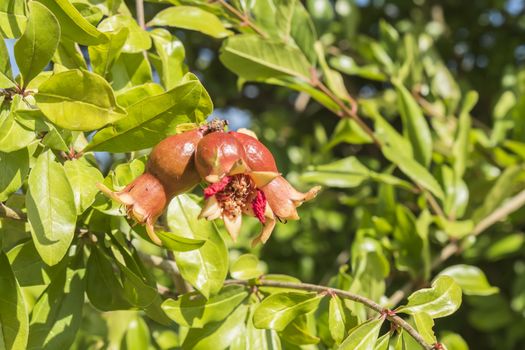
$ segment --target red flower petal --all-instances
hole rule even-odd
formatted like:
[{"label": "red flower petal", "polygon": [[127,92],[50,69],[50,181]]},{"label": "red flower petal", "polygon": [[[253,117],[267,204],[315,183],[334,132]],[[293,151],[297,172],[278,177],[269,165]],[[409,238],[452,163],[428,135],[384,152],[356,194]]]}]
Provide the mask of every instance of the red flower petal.
[{"label": "red flower petal", "polygon": [[213,196],[219,192],[221,192],[228,185],[231,180],[231,178],[227,176],[225,176],[218,182],[214,183],[207,187],[204,191],[205,198],[208,198]]},{"label": "red flower petal", "polygon": [[260,222],[264,224],[266,220],[265,213],[266,205],[267,201],[264,192],[257,190],[257,193],[251,204],[255,217],[257,217]]}]

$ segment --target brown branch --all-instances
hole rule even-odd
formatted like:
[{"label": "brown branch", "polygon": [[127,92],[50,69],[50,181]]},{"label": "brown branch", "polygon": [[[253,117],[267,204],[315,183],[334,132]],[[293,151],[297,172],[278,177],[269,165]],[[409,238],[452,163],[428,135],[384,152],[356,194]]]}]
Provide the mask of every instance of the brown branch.
[{"label": "brown branch", "polygon": [[235,8],[226,1],[224,0],[217,0],[218,4],[219,3],[226,9],[231,13],[241,20],[241,24],[242,24],[246,25],[252,29],[258,34],[267,40],[268,36],[262,29],[261,29],[251,21],[247,15],[242,13]]},{"label": "brown branch", "polygon": [[[404,320],[392,311],[386,309],[372,300],[365,297],[342,290],[323,286],[305,283],[296,283],[276,281],[266,280],[262,277],[257,283],[257,285],[281,288],[285,288],[308,291],[321,293],[334,294],[342,298],[351,300],[360,303],[386,317],[389,321],[402,328],[416,340],[424,350],[432,350],[436,348],[432,345],[428,344],[419,333],[419,332]],[[231,280],[226,280],[224,284],[227,285],[235,284],[247,286],[251,286],[249,281]]]},{"label": "brown branch", "polygon": [[[525,190],[523,190],[502,205],[482,220],[478,222],[470,234],[466,237],[464,239],[477,236],[499,221],[502,220],[525,205]],[[444,262],[454,255],[461,253],[462,249],[460,242],[454,241],[448,244],[443,248],[438,256],[434,258],[431,264],[431,270],[435,270]],[[401,289],[397,291],[389,298],[388,305],[393,307],[400,303],[405,297],[409,293],[413,290],[416,282],[412,281],[405,284]]]},{"label": "brown branch", "polygon": [[136,10],[137,21],[140,27],[144,29],[146,29],[144,11],[144,5],[143,0],[135,0]]}]

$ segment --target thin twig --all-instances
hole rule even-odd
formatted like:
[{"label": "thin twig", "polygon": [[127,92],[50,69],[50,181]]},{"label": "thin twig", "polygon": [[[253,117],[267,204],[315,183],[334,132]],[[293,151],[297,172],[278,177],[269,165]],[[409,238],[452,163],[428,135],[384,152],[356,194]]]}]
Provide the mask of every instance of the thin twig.
[{"label": "thin twig", "polygon": [[224,0],[217,0],[218,4],[219,3],[226,9],[241,20],[241,24],[247,25],[249,27],[253,29],[253,30],[264,38],[268,38],[268,35],[261,29],[250,20],[248,16],[244,14],[239,11],[234,7]]},{"label": "thin twig", "polygon": [[[432,350],[436,348],[432,345],[428,344],[419,333],[419,332],[404,320],[392,311],[386,309],[372,300],[365,297],[342,290],[323,286],[305,283],[295,283],[267,280],[261,278],[256,285],[263,286],[301,290],[321,293],[334,294],[342,298],[348,299],[360,303],[386,317],[389,321],[402,328],[416,340],[424,350]],[[250,282],[237,280],[227,280],[224,285],[236,284],[241,285],[250,286]]]},{"label": "thin twig", "polygon": [[140,27],[144,29],[146,29],[144,11],[144,5],[143,0],[135,0],[136,7],[136,11],[137,21]]},{"label": "thin twig", "polygon": [[[495,210],[485,218],[478,222],[470,234],[466,238],[477,236],[499,221],[502,220],[525,205],[525,189],[507,201],[501,206]],[[451,257],[461,252],[462,247],[459,241],[452,241],[443,248],[438,256],[431,262],[431,270],[434,270]],[[412,281],[405,284],[401,289],[397,291],[389,298],[388,305],[395,306],[401,302],[405,297],[409,293],[413,290],[416,282]]]}]

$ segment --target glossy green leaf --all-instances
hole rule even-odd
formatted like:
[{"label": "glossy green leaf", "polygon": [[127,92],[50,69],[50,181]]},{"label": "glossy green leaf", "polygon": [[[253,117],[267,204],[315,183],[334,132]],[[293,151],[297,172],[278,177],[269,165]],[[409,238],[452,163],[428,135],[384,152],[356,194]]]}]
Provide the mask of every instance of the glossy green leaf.
[{"label": "glossy green leaf", "polygon": [[162,308],[170,318],[179,324],[187,327],[200,328],[211,322],[216,322],[221,321],[227,317],[248,295],[246,288],[242,286],[226,286],[217,294],[207,299],[197,292],[187,294],[180,296],[177,300],[168,299],[162,303]]},{"label": "glossy green leaf", "polygon": [[99,31],[83,17],[81,13],[76,9],[70,1],[66,0],[37,0],[48,8],[55,15],[59,22],[63,36],[73,41],[83,45],[96,45],[104,42],[108,39],[105,34]]},{"label": "glossy green leaf", "polygon": [[170,7],[156,14],[156,15],[148,24],[148,26],[167,26],[192,30],[198,31],[210,36],[217,38],[222,38],[230,35],[233,33],[226,29],[218,17],[210,12],[198,7],[186,6],[177,6],[175,7]]},{"label": "glossy green leaf", "polygon": [[2,164],[0,171],[0,201],[3,202],[7,200],[11,194],[15,192],[20,188],[28,173],[29,169],[29,155],[27,149],[22,149],[18,151],[9,153],[4,153],[0,152],[0,164]]},{"label": "glossy green leaf", "polygon": [[351,329],[348,335],[341,345],[338,348],[338,350],[373,350],[375,346],[376,342],[378,338],[379,332],[384,321],[384,319],[382,318],[367,321]]},{"label": "glossy green leaf", "polygon": [[310,65],[300,50],[277,41],[267,40],[254,35],[236,35],[225,40],[221,49],[220,60],[226,67],[245,80],[255,80],[293,76],[308,81],[310,77]]},{"label": "glossy green leaf", "polygon": [[[47,66],[57,48],[60,37],[60,27],[56,18],[46,7],[39,3],[30,1],[29,6],[30,13],[25,30],[22,36],[16,43],[14,47],[14,52],[17,64],[20,70],[22,86],[27,86],[27,84]],[[43,26],[47,29],[42,30]]]},{"label": "glossy green leaf", "polygon": [[166,89],[170,89],[176,86],[181,80],[187,70],[187,68],[184,63],[185,55],[185,51],[184,47],[179,39],[168,31],[160,28],[150,31],[149,33],[153,41],[156,51],[160,58],[161,64],[160,74],[163,85]]},{"label": "glossy green leaf", "polygon": [[20,36],[23,32],[25,28],[27,19],[26,18],[26,13],[25,0],[5,0],[0,3],[0,36],[4,38],[16,38]]},{"label": "glossy green leaf", "polygon": [[385,81],[388,79],[385,75],[380,69],[378,65],[372,64],[359,66],[350,56],[341,55],[333,57],[329,60],[331,66],[343,73],[349,75],[354,75],[363,78],[371,80],[381,81]]},{"label": "glossy green leaf", "polygon": [[345,327],[346,317],[343,304],[341,300],[338,296],[331,296],[329,304],[329,325],[330,333],[336,344],[340,344],[346,336],[346,329]]},{"label": "glossy green leaf", "polygon": [[18,122],[13,111],[17,102],[20,98],[16,96],[12,104],[11,111],[5,109],[0,111],[0,152],[4,152],[8,153],[20,150],[28,146],[35,138],[35,132],[26,128]]},{"label": "glossy green leaf", "polygon": [[242,280],[247,280],[251,279],[256,278],[262,275],[263,273],[259,266],[259,260],[256,255],[250,254],[243,254],[234,262],[232,264],[230,268],[230,272],[231,276],[235,279]]},{"label": "glossy green leaf", "polygon": [[103,181],[103,177],[100,171],[92,165],[84,158],[69,160],[64,163],[64,168],[68,179],[74,194],[75,205],[78,215],[82,214],[94,201],[96,195],[99,191],[96,186],[96,184]]},{"label": "glossy green leaf", "polygon": [[462,293],[461,288],[450,276],[438,276],[433,282],[431,288],[418,290],[409,296],[407,305],[400,307],[395,311],[410,314],[414,314],[423,312],[428,314],[431,318],[438,318],[447,316],[455,312],[461,304],[462,298]]},{"label": "glossy green leaf", "polygon": [[443,191],[439,184],[428,170],[412,158],[409,158],[399,153],[396,153],[391,147],[383,147],[382,150],[385,157],[398,166],[401,171],[411,179],[429,191],[437,197],[443,200],[444,196]]},{"label": "glossy green leaf", "polygon": [[412,315],[413,319],[412,323],[416,329],[423,338],[428,344],[433,344],[437,342],[433,329],[434,325],[434,320],[428,314],[424,313],[417,313]]},{"label": "glossy green leaf", "polygon": [[283,331],[294,319],[300,315],[307,314],[317,309],[322,297],[316,293],[285,292],[271,295],[263,300],[256,309],[254,313],[254,326],[258,328],[273,329],[277,331]]},{"label": "glossy green leaf", "polygon": [[248,308],[246,305],[240,305],[227,319],[221,322],[208,323],[204,328],[194,328],[190,329],[182,345],[182,349],[203,350],[210,350],[208,349],[221,350],[226,349],[235,339],[241,336],[244,329],[244,325]]},{"label": "glossy green leaf", "polygon": [[300,346],[313,344],[317,344],[320,342],[320,338],[312,334],[310,329],[311,327],[309,324],[307,316],[301,315],[288,324],[285,329],[281,332],[279,334],[282,339],[288,343]]},{"label": "glossy green leaf", "polygon": [[152,69],[146,55],[142,53],[131,54],[127,53],[121,53],[116,60],[111,68],[112,86],[115,91],[125,89],[144,84],[149,83],[153,81]]},{"label": "glossy green leaf", "polygon": [[117,94],[117,103],[125,108],[127,108],[132,105],[139,102],[147,97],[159,95],[163,93],[164,89],[160,85],[153,83],[145,83],[147,84],[140,85],[123,90],[120,90]]},{"label": "glossy green leaf", "polygon": [[475,266],[461,264],[448,267],[438,274],[452,277],[461,288],[466,295],[478,295],[482,296],[497,293],[499,289],[490,285],[483,271],[479,268]]},{"label": "glossy green leaf", "polygon": [[88,71],[74,70],[69,70],[54,75],[40,85],[38,93],[35,97],[39,108],[50,121],[63,128],[73,130],[88,131],[100,128],[124,117],[127,113],[117,104],[113,91],[108,83],[101,77]]},{"label": "glossy green leaf", "polygon": [[52,59],[53,62],[61,65],[68,69],[87,69],[87,65],[85,61],[84,57],[78,45],[74,42],[69,39],[62,37],[59,43],[54,55]]},{"label": "glossy green leaf", "polygon": [[163,246],[173,251],[179,251],[183,252],[198,249],[205,244],[205,240],[201,239],[195,239],[184,237],[170,232],[158,231],[156,233],[162,242]]},{"label": "glossy green leaf", "polygon": [[0,251],[0,289],[2,292],[0,299],[0,344],[6,349],[25,349],[27,343],[29,326],[28,323],[28,313],[24,299],[17,281],[9,263],[8,259],[4,252]]},{"label": "glossy green leaf", "polygon": [[415,160],[427,168],[430,163],[432,154],[432,138],[428,124],[419,106],[408,90],[400,83],[394,83],[397,92],[398,100],[398,104],[403,123],[403,129],[405,137],[411,142]]},{"label": "glossy green leaf", "polygon": [[105,43],[89,47],[88,50],[93,72],[105,77],[109,74],[114,63],[120,54],[121,51],[124,46],[129,33],[128,29],[124,27],[116,28],[114,30],[106,32],[108,39]]},{"label": "glossy green leaf", "polygon": [[200,292],[207,298],[212,295],[220,291],[228,270],[228,254],[227,249],[214,224],[204,220],[199,220],[198,216],[201,210],[200,206],[187,195],[181,195],[174,198],[171,202],[168,208],[168,224],[170,231],[178,235],[192,239],[206,240],[205,244],[198,249],[186,252],[175,252],[174,255],[182,277]]},{"label": "glossy green leaf", "polygon": [[55,265],[66,255],[74,235],[76,223],[76,211],[73,191],[69,183],[63,166],[55,160],[51,151],[46,151],[39,156],[29,176],[28,183],[28,192],[26,196],[26,202],[28,219],[31,226],[31,233],[37,250],[44,261],[49,265]]},{"label": "glossy green leaf", "polygon": [[282,348],[280,338],[275,330],[268,330],[255,328],[253,324],[253,311],[257,304],[251,304],[249,308],[249,312],[247,317],[246,326],[242,334],[235,339],[230,347],[230,350],[281,350]]},{"label": "glossy green leaf", "polygon": [[177,124],[196,121],[191,116],[197,108],[204,90],[201,84],[197,81],[192,80],[184,83],[165,93],[146,98],[127,108],[128,116],[111,126],[101,130],[94,136],[92,141],[84,151],[98,151],[127,152],[152,147],[167,136],[175,133]]},{"label": "glossy green leaf", "polygon": [[75,271],[67,269],[54,278],[52,282],[38,300],[33,309],[30,326],[29,338],[27,350],[40,349],[44,350],[61,349],[66,349],[70,347],[73,342],[81,324],[85,289],[84,270],[79,270]]},{"label": "glossy green leaf", "polygon": [[124,53],[140,53],[145,50],[148,50],[151,46],[151,39],[146,31],[139,26],[133,17],[122,15],[117,15],[105,19],[100,23],[98,29],[103,32],[112,32],[117,33],[122,31],[122,29],[127,29],[126,35],[121,34],[118,40],[120,40],[125,37],[125,42],[121,48]]}]

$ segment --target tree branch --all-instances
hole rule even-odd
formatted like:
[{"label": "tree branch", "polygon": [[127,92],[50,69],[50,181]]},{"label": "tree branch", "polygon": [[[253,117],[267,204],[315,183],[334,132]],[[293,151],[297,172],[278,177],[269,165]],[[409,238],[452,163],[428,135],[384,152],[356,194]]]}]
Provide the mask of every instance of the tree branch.
[{"label": "tree branch", "polygon": [[247,15],[242,13],[226,1],[224,0],[218,0],[216,1],[220,4],[227,10],[239,19],[241,20],[241,24],[246,25],[252,29],[258,34],[267,40],[268,36],[262,29],[261,29],[251,21]]},{"label": "tree branch", "polygon": [[[266,280],[262,277],[257,283],[258,286],[265,286],[281,288],[285,288],[308,291],[321,293],[334,294],[342,298],[351,300],[360,303],[386,317],[391,322],[403,329],[415,339],[421,346],[424,350],[431,350],[435,349],[435,346],[428,344],[419,333],[419,332],[404,320],[392,311],[384,308],[372,300],[365,297],[342,290],[323,286],[305,283],[296,283]],[[250,281],[230,280],[226,280],[224,284],[227,285],[235,284],[239,285],[250,286]]]},{"label": "tree branch", "polygon": [[[523,190],[499,207],[486,217],[477,223],[477,224],[469,235],[465,238],[477,236],[499,221],[505,218],[525,205],[525,190]],[[444,262],[454,255],[460,253],[462,249],[460,242],[455,241],[449,243],[443,248],[438,256],[431,262],[431,270],[435,270]],[[405,284],[401,289],[397,291],[389,298],[388,305],[395,306],[401,302],[405,297],[409,293],[414,289],[416,282],[412,281]]]},{"label": "tree branch", "polygon": [[144,5],[143,0],[135,0],[136,10],[137,21],[140,27],[144,29],[146,29],[144,11]]}]

